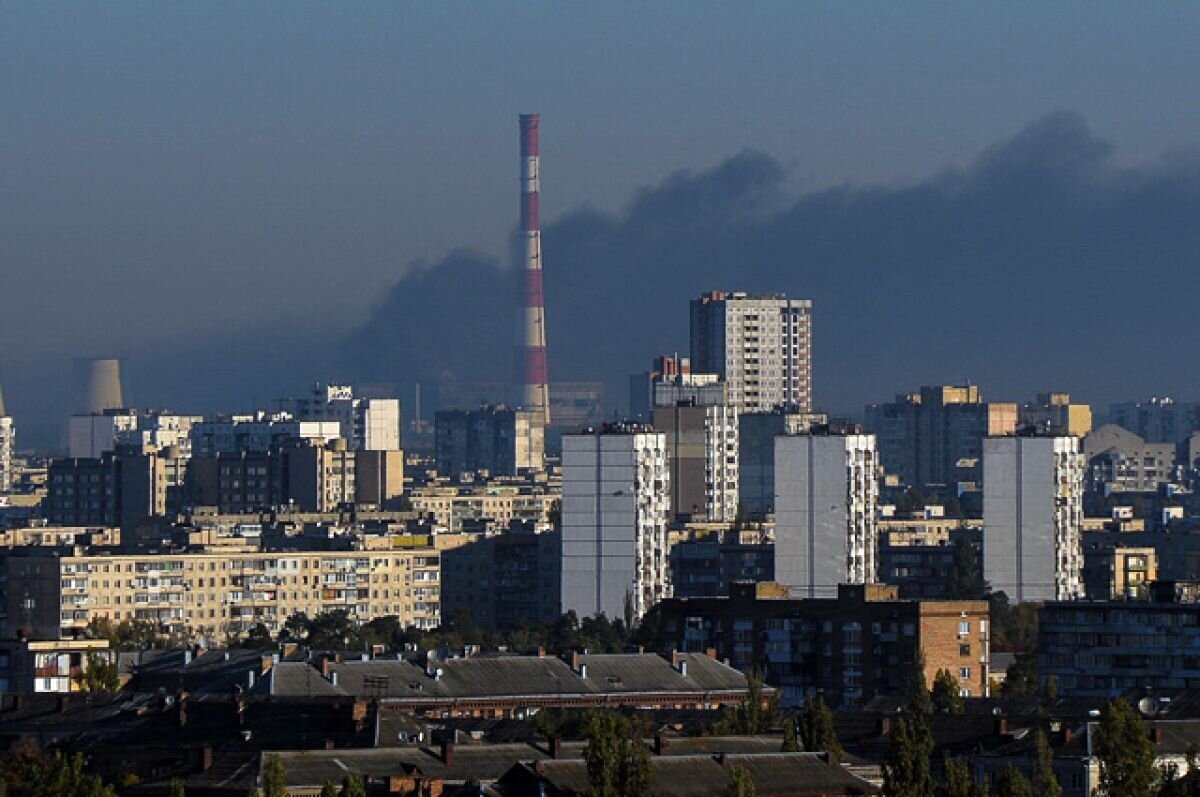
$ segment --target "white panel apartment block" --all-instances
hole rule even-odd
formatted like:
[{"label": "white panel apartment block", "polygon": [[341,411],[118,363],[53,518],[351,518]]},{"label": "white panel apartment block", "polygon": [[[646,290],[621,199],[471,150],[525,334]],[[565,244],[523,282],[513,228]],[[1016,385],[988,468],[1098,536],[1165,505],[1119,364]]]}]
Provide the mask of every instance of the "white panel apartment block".
[{"label": "white panel apartment block", "polygon": [[878,511],[877,463],[875,437],[871,434],[782,436],[775,438],[775,510],[776,516],[775,581],[798,590],[802,597],[836,597],[838,583],[859,584],[874,582],[877,577]]},{"label": "white panel apartment block", "polygon": [[812,302],[780,296],[754,296],[743,293],[718,293],[705,296],[691,302],[691,360],[695,371],[719,374],[727,385],[728,403],[739,412],[761,412],[784,406],[793,406],[805,412],[812,411],[811,337],[812,333]]},{"label": "white panel apartment block", "polygon": [[15,477],[14,466],[15,448],[15,426],[11,417],[5,416],[0,416],[0,494],[11,490]]},{"label": "white panel apartment block", "polygon": [[669,596],[666,534],[670,503],[664,434],[639,431],[606,431],[596,434],[576,434],[563,436],[562,563],[562,611],[574,610],[581,618],[602,613],[613,619],[624,618],[627,600],[635,618],[640,618],[655,602]]},{"label": "white panel apartment block", "polygon": [[995,591],[1004,591],[1012,602],[1074,599],[1083,595],[1081,533],[1084,462],[1078,437],[1015,437],[985,438],[983,452],[984,482],[984,577]]}]

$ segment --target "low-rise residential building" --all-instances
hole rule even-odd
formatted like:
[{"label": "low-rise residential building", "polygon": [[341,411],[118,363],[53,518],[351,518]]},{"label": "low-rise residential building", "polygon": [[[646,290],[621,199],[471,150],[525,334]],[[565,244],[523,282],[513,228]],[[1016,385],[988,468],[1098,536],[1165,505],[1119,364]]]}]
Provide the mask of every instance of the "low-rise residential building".
[{"label": "low-rise residential building", "polygon": [[879,585],[842,585],[837,598],[799,599],[779,584],[736,584],[729,598],[675,598],[662,602],[653,620],[659,650],[705,651],[710,649],[742,671],[762,671],[767,682],[778,688],[784,705],[799,705],[808,695],[820,692],[832,706],[856,706],[878,695],[904,695],[921,655],[925,663],[924,677],[930,685],[939,670],[947,669],[957,678],[962,695],[987,695],[989,654],[988,602],[984,601],[901,601],[894,587]]},{"label": "low-rise residential building", "polygon": [[1174,582],[1152,583],[1147,600],[1101,601],[1055,601],[1046,603],[1038,612],[1038,672],[1043,683],[1054,678],[1059,694],[1066,697],[1112,698],[1132,688],[1171,689],[1200,688],[1200,603],[1196,603],[1196,589]]},{"label": "low-rise residential building", "polygon": [[86,674],[91,666],[98,664],[112,665],[115,661],[115,651],[110,650],[109,642],[104,639],[37,640],[18,638],[0,640],[0,694],[66,693],[84,691]]},{"label": "low-rise residential building", "polygon": [[0,636],[13,635],[19,627],[38,639],[71,638],[82,634],[92,621],[147,621],[172,632],[213,641],[244,634],[260,622],[276,634],[290,615],[300,612],[311,616],[324,611],[342,610],[358,621],[394,614],[403,624],[432,629],[440,623],[440,554],[429,537],[395,537],[386,546],[371,550],[276,551],[224,550],[127,554],[104,549],[26,547],[0,553],[0,610]]},{"label": "low-rise residential building", "polygon": [[473,527],[490,525],[499,530],[506,528],[513,522],[532,523],[541,528],[551,525],[553,514],[560,504],[560,496],[557,491],[544,486],[525,484],[520,485],[494,481],[488,484],[455,486],[439,485],[413,488],[407,499],[413,511],[430,516],[436,524],[453,533],[459,533]]}]

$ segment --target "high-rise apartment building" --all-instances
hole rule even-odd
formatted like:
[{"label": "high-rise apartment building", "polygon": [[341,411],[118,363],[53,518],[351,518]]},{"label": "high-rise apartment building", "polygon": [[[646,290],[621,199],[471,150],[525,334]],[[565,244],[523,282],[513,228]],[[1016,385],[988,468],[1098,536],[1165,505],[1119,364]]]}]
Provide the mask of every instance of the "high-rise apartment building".
[{"label": "high-rise apartment building", "polygon": [[152,411],[117,409],[97,413],[74,415],[68,419],[68,442],[69,456],[76,458],[97,458],[120,447],[159,448],[176,447],[185,458],[191,454],[191,432],[193,425],[201,423],[204,419],[199,416],[178,415],[168,411]]},{"label": "high-rise apartment building", "polygon": [[1023,404],[1019,410],[1019,425],[1023,427],[1032,427],[1047,433],[1069,435],[1083,437],[1092,431],[1093,415],[1090,405],[1072,403],[1068,393],[1038,393],[1034,402]]},{"label": "high-rise apartment building", "polygon": [[1200,430],[1200,403],[1178,402],[1168,396],[1155,397],[1143,402],[1133,402],[1115,403],[1110,406],[1110,420],[1142,437],[1148,443],[1178,443],[1184,441],[1194,432]]},{"label": "high-rise apartment building", "polygon": [[399,400],[394,398],[365,398],[355,396],[352,386],[320,383],[315,383],[306,397],[279,401],[281,409],[300,421],[337,421],[342,433],[354,450],[392,451],[401,449],[401,409]]},{"label": "high-rise apartment building", "polygon": [[686,516],[690,519],[729,522],[736,518],[738,506],[738,415],[734,409],[722,403],[707,405],[679,403],[672,406],[656,407],[653,414],[653,427],[665,434],[670,471],[671,513],[677,518]]},{"label": "high-rise apartment building", "polygon": [[896,475],[902,483],[920,488],[930,484],[946,485],[961,482],[977,482],[981,474],[979,462],[985,437],[1015,433],[1018,420],[1018,409],[1016,403],[985,403],[977,385],[958,386],[925,386],[915,393],[897,395],[895,402],[868,406],[866,410],[866,429],[877,437],[881,464],[887,473]]},{"label": "high-rise apartment building", "polygon": [[691,367],[698,373],[716,373],[727,383],[729,404],[739,412],[767,411],[781,405],[793,405],[806,412],[812,408],[812,370],[811,363],[812,301],[789,299],[781,295],[760,296],[743,293],[711,292],[691,301]]},{"label": "high-rise apartment building", "polygon": [[273,414],[257,413],[251,415],[234,415],[221,420],[212,420],[194,424],[191,430],[192,454],[198,458],[211,458],[223,453],[234,453],[246,451],[266,451],[288,440],[326,441],[343,437],[340,423],[336,421],[301,421],[293,419],[288,413]]},{"label": "high-rise apartment building", "polygon": [[762,516],[774,511],[775,490],[774,471],[775,464],[774,441],[776,436],[803,434],[815,424],[826,424],[829,418],[823,413],[800,412],[793,408],[780,407],[768,412],[746,413],[739,416],[739,472],[738,487],[741,510],[755,516]]},{"label": "high-rise apartment building", "polygon": [[545,427],[541,422],[542,413],[535,409],[514,409],[504,406],[486,405],[476,410],[449,410],[437,412],[435,416],[435,456],[438,474],[454,478],[463,473],[486,471],[495,476],[514,476],[544,469]]},{"label": "high-rise apartment building", "polygon": [[610,618],[639,619],[659,600],[670,595],[667,528],[670,512],[670,479],[665,435],[641,424],[613,424],[599,430],[563,436],[562,561],[562,611],[574,611],[581,617],[604,613]]},{"label": "high-rise apartment building", "polygon": [[1083,555],[1082,546],[1083,494],[1085,463],[1078,438],[1066,436],[1009,436],[988,438],[984,442],[984,498],[983,575],[994,591],[1004,591],[1012,602],[1074,599],[1083,595]]},{"label": "high-rise apartment building", "polygon": [[6,414],[2,392],[0,392],[0,494],[10,490],[15,480],[14,464],[15,454],[15,426],[12,418]]},{"label": "high-rise apartment building", "polygon": [[775,581],[797,590],[801,597],[836,597],[839,584],[864,584],[877,582],[878,510],[878,486],[875,436],[865,434],[812,433],[775,438]]}]

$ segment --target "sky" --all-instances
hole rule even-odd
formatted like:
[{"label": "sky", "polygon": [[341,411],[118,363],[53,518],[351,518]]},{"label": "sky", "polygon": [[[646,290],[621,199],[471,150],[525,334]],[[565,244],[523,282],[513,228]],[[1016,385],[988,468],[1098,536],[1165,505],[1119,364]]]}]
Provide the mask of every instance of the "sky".
[{"label": "sky", "polygon": [[[878,212],[863,196],[910,197],[912,190],[947,191],[948,180],[987,186],[987,158],[1032,130],[1098,151],[1064,207],[1076,208],[1100,172],[1122,219],[1137,219],[1175,197],[1171,175],[1193,175],[1200,128],[1198,4],[1040,3],[376,3],[0,3],[0,380],[7,404],[35,442],[52,441],[72,400],[68,376],[72,356],[127,356],[127,384],[133,403],[203,409],[246,407],[335,372],[403,385],[413,378],[411,361],[385,345],[375,362],[363,362],[364,333],[419,342],[435,332],[387,314],[421,304],[420,287],[452,293],[421,269],[451,268],[464,253],[504,271],[517,212],[516,115],[542,114],[542,208],[547,224],[546,281],[553,301],[555,269],[579,291],[632,286],[606,280],[606,264],[623,257],[621,240],[604,240],[607,261],[575,248],[598,245],[595,231],[577,236],[581,223],[600,220],[626,235],[641,228],[628,212],[647,196],[673,203],[705,177],[734,179],[743,201],[775,204],[747,228],[757,234],[823,213],[831,196],[847,214]],[[804,296],[812,284],[837,318],[817,314],[817,403],[852,408],[930,379],[970,379],[1008,391],[1037,390],[1018,360],[944,356],[936,369],[917,362],[944,342],[938,329],[901,317],[914,336],[897,356],[912,358],[913,384],[899,383],[869,344],[881,331],[844,322],[856,303],[811,259],[788,279],[729,248],[726,267],[708,262],[696,272],[734,289],[745,276]],[[672,263],[654,287],[665,306],[660,325],[638,324],[640,339],[622,341],[595,376],[615,383],[665,346],[686,347],[687,264]],[[1159,384],[1200,396],[1149,338],[1145,366],[1128,385],[1099,379],[1100,356],[1064,370],[1098,401],[1134,397]],[[927,237],[898,237],[894,269],[925,275],[932,307],[958,306],[981,289],[925,270]],[[575,380],[593,376],[580,362],[603,345],[600,329],[582,330],[550,308],[562,351],[573,356],[556,370]],[[758,258],[823,257],[832,266],[867,225],[848,225],[834,250],[772,232],[782,248],[757,247]],[[1157,262],[1160,276],[1192,289],[1185,218]],[[1087,260],[1052,256],[1056,234],[1039,232],[1038,263],[1087,284]],[[692,238],[676,214],[659,208],[677,250]],[[852,356],[879,379],[841,378],[839,359]],[[665,255],[652,247],[629,258],[651,269]],[[1112,225],[1111,214],[1080,212],[1080,224]],[[974,246],[937,250],[935,257],[977,256]],[[1147,181],[1159,190],[1152,205],[1137,205]],[[1123,367],[1144,351],[1135,347],[1120,351]],[[593,349],[563,338],[576,334],[598,341]],[[1192,344],[1185,326],[1167,347]],[[1088,352],[1103,352],[1105,342],[1090,336]],[[1005,339],[1004,326],[974,333]],[[1190,211],[1194,183],[1179,189]],[[1154,241],[1152,224],[1132,240]],[[1150,285],[1138,292],[1151,313]],[[555,263],[554,223],[563,257]]]}]

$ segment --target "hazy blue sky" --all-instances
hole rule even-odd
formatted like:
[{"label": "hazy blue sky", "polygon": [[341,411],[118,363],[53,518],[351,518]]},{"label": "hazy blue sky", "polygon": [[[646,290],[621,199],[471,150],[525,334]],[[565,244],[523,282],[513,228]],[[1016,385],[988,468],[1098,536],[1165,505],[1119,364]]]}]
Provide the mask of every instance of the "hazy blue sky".
[{"label": "hazy blue sky", "polygon": [[[1114,150],[1116,164],[1139,164],[1200,142],[1200,4],[1174,3],[787,3],[132,3],[0,3],[0,368],[21,375],[22,363],[110,350],[137,355],[140,347],[209,332],[278,323],[325,328],[317,312],[332,311],[331,336],[351,329],[414,260],[434,261],[456,246],[501,255],[516,218],[516,114],[535,110],[543,116],[543,213],[551,219],[587,203],[615,212],[638,191],[681,169],[704,170],[749,147],[783,163],[791,193],[839,185],[906,184],[972,161],[982,150],[1054,110],[1077,111]],[[6,379],[4,388],[13,408],[29,402],[34,386]]]}]

